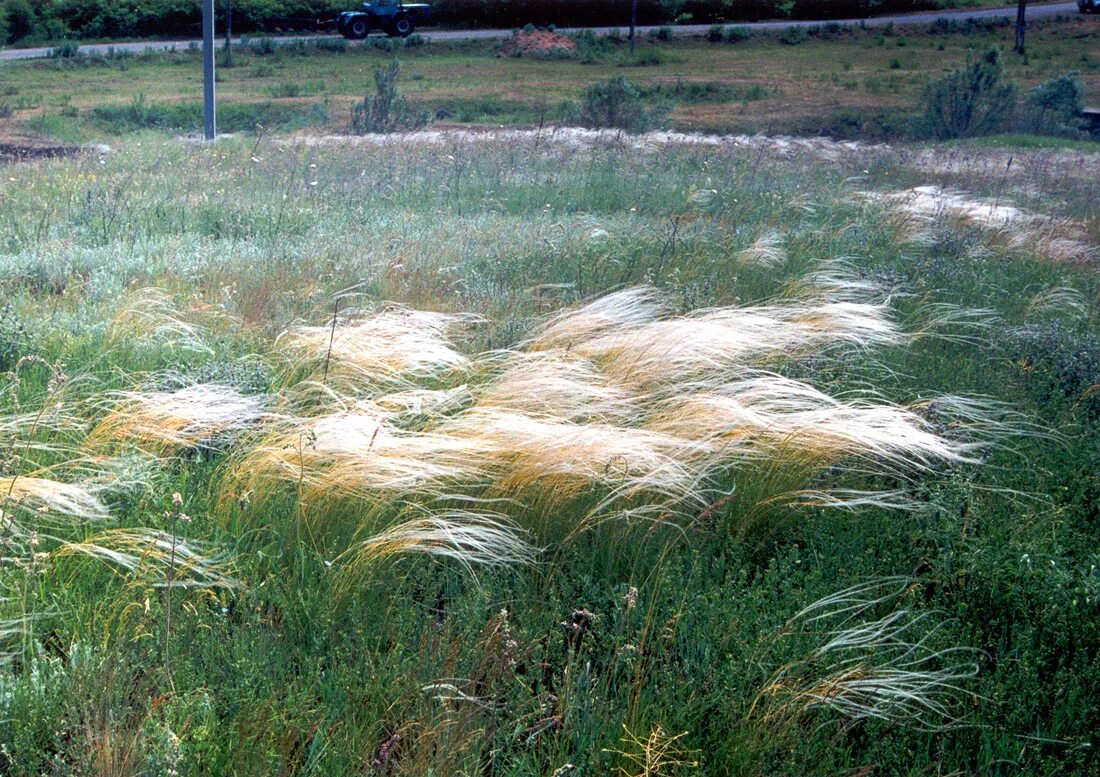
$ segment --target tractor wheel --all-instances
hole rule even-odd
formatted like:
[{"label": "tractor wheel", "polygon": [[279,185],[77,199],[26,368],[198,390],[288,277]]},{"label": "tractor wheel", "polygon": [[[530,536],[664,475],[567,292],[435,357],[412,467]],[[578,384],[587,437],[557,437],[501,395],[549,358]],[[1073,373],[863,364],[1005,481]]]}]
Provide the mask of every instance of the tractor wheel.
[{"label": "tractor wheel", "polygon": [[392,28],[393,30],[393,35],[403,38],[406,38],[411,35],[414,29],[414,25],[411,19],[406,16],[402,16],[395,20]]},{"label": "tractor wheel", "polygon": [[360,18],[356,18],[347,23],[343,31],[344,37],[354,40],[361,40],[366,38],[370,30],[370,26],[366,19]]}]

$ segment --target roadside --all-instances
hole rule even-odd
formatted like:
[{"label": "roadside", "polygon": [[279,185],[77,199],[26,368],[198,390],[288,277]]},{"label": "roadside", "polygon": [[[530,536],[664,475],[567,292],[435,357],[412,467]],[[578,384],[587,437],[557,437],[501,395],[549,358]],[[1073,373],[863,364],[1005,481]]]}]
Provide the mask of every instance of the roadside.
[{"label": "roadside", "polygon": [[[1036,21],[1030,26],[1027,57],[1011,54],[1012,23],[999,18],[866,28],[821,26],[747,32],[741,25],[709,28],[700,36],[644,34],[633,54],[624,34],[556,36],[572,45],[571,50],[518,52],[496,40],[369,39],[363,46],[332,39],[278,46],[263,39],[234,51],[233,65],[218,68],[218,122],[221,132],[342,134],[349,133],[353,106],[373,91],[373,72],[396,59],[400,62],[399,92],[436,127],[528,127],[577,125],[589,86],[621,75],[637,88],[642,110],[658,118],[651,126],[682,132],[740,135],[757,133],[882,141],[904,137],[929,83],[972,61],[976,53],[1001,47],[1006,79],[1016,83],[1020,102],[1038,85],[1076,71],[1084,85],[1085,105],[1100,105],[1100,16],[1074,16]],[[111,54],[6,63],[0,83],[0,141],[24,147],[114,143],[114,138],[144,132],[182,135],[201,127],[199,55],[195,50]]]},{"label": "roadside", "polygon": [[[996,7],[998,8],[946,10],[829,21],[776,21],[733,23],[729,25],[760,31],[781,31],[785,29],[828,26],[880,28],[896,24],[931,24],[941,17],[958,21],[1015,18],[1016,5]],[[150,41],[80,44],[79,51],[91,55],[105,55],[113,52],[178,51],[201,46],[201,39],[175,41]],[[497,29],[463,30],[428,30],[417,32],[429,42],[497,39],[509,37],[513,31]],[[1029,3],[1028,18],[1034,20],[1079,12],[1074,0],[1066,2]],[[638,34],[645,36],[666,28],[675,36],[702,35],[714,25],[708,24],[691,24],[668,27],[652,26],[637,27]],[[0,60],[37,59],[51,56],[57,47],[0,49]],[[278,45],[341,39],[339,35],[295,35],[266,38]],[[588,29],[602,36],[624,30],[620,27],[558,28],[562,34],[578,34]],[[249,39],[239,37],[232,40],[233,45],[241,45]],[[218,39],[217,48],[224,48],[224,39]]]}]

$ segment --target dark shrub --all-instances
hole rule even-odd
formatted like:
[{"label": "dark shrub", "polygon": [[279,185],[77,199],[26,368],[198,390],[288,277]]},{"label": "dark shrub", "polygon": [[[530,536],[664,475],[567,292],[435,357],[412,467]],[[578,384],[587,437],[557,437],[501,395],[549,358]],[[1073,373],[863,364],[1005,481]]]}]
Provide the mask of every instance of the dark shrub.
[{"label": "dark shrub", "polygon": [[927,86],[923,94],[923,118],[921,134],[938,139],[964,138],[997,133],[1005,130],[1015,108],[1015,85],[1003,79],[1003,67],[999,50],[993,48],[966,66]]},{"label": "dark shrub", "polygon": [[384,133],[420,128],[428,122],[428,115],[424,112],[413,108],[398,91],[397,84],[400,68],[399,62],[395,59],[388,67],[376,69],[374,73],[375,89],[374,95],[367,94],[362,102],[353,105],[352,130],[355,134]]},{"label": "dark shrub", "polygon": [[582,125],[594,128],[611,128],[634,132],[642,132],[651,128],[655,122],[655,118],[647,108],[640,92],[635,85],[621,75],[592,84],[586,92],[585,99],[580,116]]},{"label": "dark shrub", "polygon": [[1031,91],[1027,98],[1025,112],[1021,128],[1029,132],[1070,137],[1079,137],[1084,134],[1085,124],[1082,118],[1084,85],[1077,72],[1072,72],[1045,82]]}]

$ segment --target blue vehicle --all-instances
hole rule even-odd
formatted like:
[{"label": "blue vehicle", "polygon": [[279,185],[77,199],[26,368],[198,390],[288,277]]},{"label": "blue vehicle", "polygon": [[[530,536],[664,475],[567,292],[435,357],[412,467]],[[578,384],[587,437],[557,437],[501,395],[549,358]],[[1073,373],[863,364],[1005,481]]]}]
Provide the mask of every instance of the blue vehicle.
[{"label": "blue vehicle", "polygon": [[414,30],[417,25],[429,23],[431,15],[430,5],[426,3],[404,3],[399,0],[373,0],[369,2],[363,2],[360,10],[343,12],[336,18],[336,30],[346,38],[354,40],[364,39],[373,29],[384,32],[391,37],[408,37]]},{"label": "blue vehicle", "polygon": [[1081,13],[1097,12],[1100,8],[1100,0],[1078,0],[1078,6]]}]

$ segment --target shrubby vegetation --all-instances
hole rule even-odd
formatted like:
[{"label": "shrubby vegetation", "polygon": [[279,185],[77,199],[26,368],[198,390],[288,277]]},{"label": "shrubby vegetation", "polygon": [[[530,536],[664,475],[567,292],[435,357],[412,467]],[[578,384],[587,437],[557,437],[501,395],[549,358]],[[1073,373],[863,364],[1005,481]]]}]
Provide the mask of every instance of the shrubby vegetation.
[{"label": "shrubby vegetation", "polygon": [[1016,85],[1005,78],[1000,50],[994,48],[943,78],[928,85],[922,96],[923,114],[916,120],[914,133],[918,136],[945,139],[965,138],[1015,131],[1067,137],[1086,137],[1082,120],[1084,85],[1076,72],[1054,78],[1034,88],[1022,104],[1018,104]]},{"label": "shrubby vegetation", "polygon": [[653,127],[659,119],[656,110],[644,102],[642,94],[636,86],[623,76],[617,76],[610,79],[594,83],[587,89],[580,116],[581,125],[589,127],[619,129],[631,132],[643,132]]},{"label": "shrubby vegetation", "polygon": [[1000,50],[991,49],[972,62],[926,88],[922,100],[924,107],[924,131],[936,139],[962,138],[1004,131],[1015,109],[1016,90],[1014,85],[1004,80]]},{"label": "shrubby vegetation", "polygon": [[[188,36],[198,34],[201,14],[198,0],[43,0],[34,4],[26,0],[4,0],[0,5],[0,43],[53,40],[68,36],[87,38],[111,37]],[[748,21],[771,18],[826,19],[945,7],[953,0],[837,0],[785,2],[778,0],[639,0],[638,19],[641,24],[661,24],[679,21],[707,22]],[[463,26],[517,27],[527,23],[578,26],[628,25],[629,3],[619,0],[432,0],[437,22]],[[355,5],[349,0],[233,0],[233,28],[240,32],[270,31],[309,27],[317,20]],[[219,16],[224,5],[218,0]]]},{"label": "shrubby vegetation", "polygon": [[424,126],[429,118],[426,112],[410,105],[405,97],[398,90],[399,63],[395,58],[388,66],[374,69],[375,92],[365,96],[363,101],[353,106],[351,129],[355,134],[386,133],[414,129]]}]

